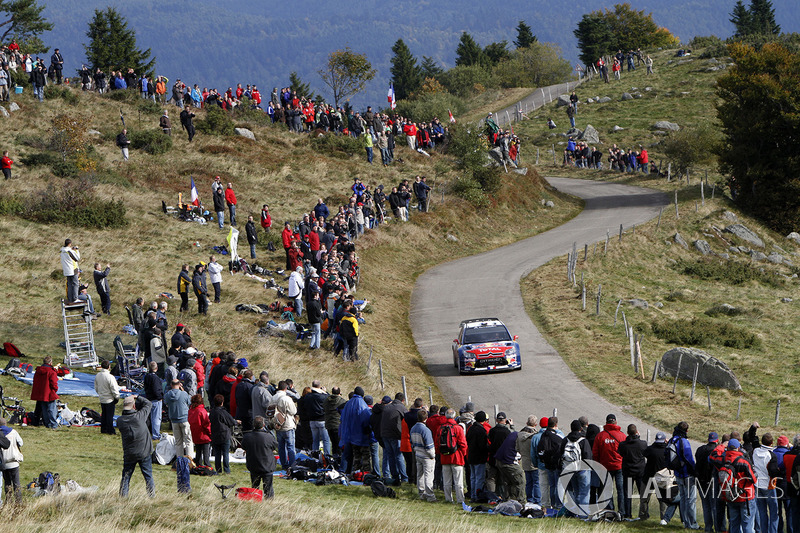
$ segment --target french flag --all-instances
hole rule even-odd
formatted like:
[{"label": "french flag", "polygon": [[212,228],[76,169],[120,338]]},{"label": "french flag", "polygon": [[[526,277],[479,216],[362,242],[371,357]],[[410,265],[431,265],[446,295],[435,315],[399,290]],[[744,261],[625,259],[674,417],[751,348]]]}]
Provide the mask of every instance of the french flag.
[{"label": "french flag", "polygon": [[392,83],[390,83],[390,84],[387,97],[388,103],[389,103],[392,110],[396,109],[396,101],[394,89]]},{"label": "french flag", "polygon": [[449,117],[449,121],[452,123],[456,123],[456,120],[451,111],[452,110],[448,110]]},{"label": "french flag", "polygon": [[199,195],[192,176],[191,179],[191,204],[196,206],[200,206]]}]

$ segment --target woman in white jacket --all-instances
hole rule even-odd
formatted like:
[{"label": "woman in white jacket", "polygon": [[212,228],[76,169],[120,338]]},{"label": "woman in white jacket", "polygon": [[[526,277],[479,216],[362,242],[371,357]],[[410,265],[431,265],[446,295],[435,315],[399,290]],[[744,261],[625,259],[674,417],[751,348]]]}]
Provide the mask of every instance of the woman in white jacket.
[{"label": "woman in white jacket", "polygon": [[[0,486],[0,504],[2,501],[3,492],[9,492],[13,490],[17,504],[21,502],[21,487],[19,473],[19,463],[23,461],[23,456],[19,449],[23,446],[23,440],[17,431],[11,427],[7,426],[7,422],[4,418],[0,418],[0,433],[8,439],[10,443],[9,448],[1,450],[3,458],[2,464],[3,472],[3,482]],[[3,491],[3,485],[5,485],[5,491]]]},{"label": "woman in white jacket", "polygon": [[215,261],[215,256],[211,255],[210,258],[210,262],[208,266],[208,270],[210,274],[210,280],[214,288],[215,296],[214,303],[220,303],[221,291],[221,284],[222,278],[221,274],[223,267]]}]

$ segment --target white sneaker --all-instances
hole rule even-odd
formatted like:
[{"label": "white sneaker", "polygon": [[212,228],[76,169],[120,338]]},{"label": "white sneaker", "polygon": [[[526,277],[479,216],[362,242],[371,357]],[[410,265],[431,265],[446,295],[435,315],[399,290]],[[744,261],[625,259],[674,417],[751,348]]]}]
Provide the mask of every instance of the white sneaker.
[{"label": "white sneaker", "polygon": [[668,524],[668,522],[667,521],[662,519],[660,522],[660,525],[663,526],[667,526]]}]

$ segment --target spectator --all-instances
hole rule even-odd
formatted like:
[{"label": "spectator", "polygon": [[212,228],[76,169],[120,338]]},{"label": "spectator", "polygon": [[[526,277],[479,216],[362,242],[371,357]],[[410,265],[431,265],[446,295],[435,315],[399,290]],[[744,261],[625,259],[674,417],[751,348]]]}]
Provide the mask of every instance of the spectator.
[{"label": "spectator", "polygon": [[73,246],[71,239],[66,239],[64,245],[60,251],[60,256],[63,275],[66,277],[66,303],[76,302],[79,291],[79,275],[80,271],[77,262],[81,260],[80,253],[77,246]]},{"label": "spectator", "polygon": [[499,447],[495,455],[495,463],[509,499],[512,499],[523,504],[526,502],[525,491],[525,475],[519,463],[516,447],[518,432],[512,430]]},{"label": "spectator", "polygon": [[709,460],[713,451],[720,446],[719,437],[716,432],[710,432],[707,443],[697,449],[695,453],[696,475],[701,500],[706,531],[725,531],[725,504],[719,500],[719,481]]},{"label": "spectator", "polygon": [[[188,137],[188,141],[191,142],[195,134],[195,128],[193,124],[193,119],[195,116],[195,114],[191,112],[189,107],[190,106],[186,105],[183,110],[180,114],[180,118],[182,126],[187,133]],[[181,104],[179,99],[176,103],[180,108]]]},{"label": "spectator", "polygon": [[[269,208],[267,204],[264,204],[262,208],[260,222],[261,220],[261,226],[265,232],[269,233],[272,223],[271,216],[269,212]],[[274,248],[270,248],[270,251],[274,251]]]},{"label": "spectator", "polygon": [[179,311],[184,312],[188,311],[188,295],[189,287],[192,287],[193,281],[189,274],[189,264],[183,264],[177,281],[177,291],[181,299],[181,305]]},{"label": "spectator", "polygon": [[93,277],[96,289],[100,297],[102,310],[106,315],[110,315],[110,291],[108,281],[108,276],[110,272],[110,265],[106,265],[105,269],[101,270],[101,266],[100,263],[95,263]]},{"label": "spectator", "polygon": [[3,156],[0,160],[0,168],[2,168],[2,172],[5,179],[11,179],[12,175],[11,168],[14,162],[9,157],[9,153],[7,150],[3,152]]},{"label": "spectator", "polygon": [[[632,489],[634,485],[641,500],[644,493],[644,478],[646,462],[644,455],[648,444],[641,439],[637,428],[634,424],[630,424],[627,428],[627,436],[626,440],[619,444],[618,452],[622,458],[622,469],[625,491],[624,505],[622,513],[624,518],[632,519]],[[642,514],[643,507],[640,503],[639,519],[643,519]]]},{"label": "spectator", "polygon": [[287,393],[288,385],[286,381],[280,381],[278,385],[278,391],[272,399],[276,406],[275,412],[276,414],[276,426],[278,442],[278,451],[282,467],[285,471],[295,462],[295,437],[296,423],[295,416],[297,413],[297,409],[293,400]]},{"label": "spectator", "polygon": [[687,434],[689,426],[687,422],[681,422],[674,429],[673,435],[668,444],[668,448],[672,445],[677,451],[677,461],[679,466],[673,470],[678,483],[680,502],[680,512],[682,521],[685,528],[694,529],[698,528],[696,517],[696,497],[695,464]]},{"label": "spectator", "polygon": [[774,480],[780,476],[777,458],[772,445],[774,441],[771,433],[765,433],[761,439],[761,445],[755,448],[752,453],[753,470],[757,479],[756,486],[756,501],[758,513],[757,522],[761,531],[768,532],[774,532],[778,530],[778,519],[779,515],[778,500]]},{"label": "spectator", "polygon": [[425,424],[428,417],[427,411],[420,409],[416,412],[417,418],[417,422],[410,431],[410,439],[414,452],[416,463],[417,478],[416,482],[420,499],[429,502],[435,502],[436,498],[433,489],[433,482],[435,463],[435,447],[432,434],[430,430]]},{"label": "spectator", "polygon": [[232,183],[229,182],[225,191],[225,198],[227,205],[229,209],[230,219],[231,226],[236,226],[236,209],[237,201],[235,193],[232,187]]},{"label": "spectator", "polygon": [[495,426],[490,429],[488,433],[489,446],[488,449],[488,465],[486,469],[486,477],[485,482],[486,490],[493,492],[501,496],[507,495],[503,483],[503,479],[500,474],[496,458],[496,454],[503,443],[511,432],[511,423],[504,412],[498,412],[495,421]]},{"label": "spectator", "polygon": [[217,187],[214,187],[212,195],[214,210],[216,214],[219,228],[224,229],[225,206],[225,201],[224,192],[221,186]]},{"label": "spectator", "polygon": [[218,394],[213,397],[213,408],[209,416],[210,427],[211,431],[211,445],[215,460],[215,469],[218,474],[221,473],[230,474],[230,469],[229,462],[230,440],[231,435],[236,425],[236,421],[224,407],[224,399],[222,395]]},{"label": "spectator", "polygon": [[240,421],[243,431],[250,431],[252,428],[253,413],[252,412],[252,391],[255,384],[253,378],[253,371],[248,368],[243,373],[243,378],[238,384],[235,389],[236,411],[235,418]]},{"label": "spectator", "polygon": [[303,297],[302,292],[305,287],[304,276],[303,277],[304,270],[303,266],[297,266],[291,273],[289,278],[288,297],[294,301],[294,305],[296,318],[302,317],[303,307]]},{"label": "spectator", "polygon": [[63,57],[58,48],[57,47],[51,57],[51,65],[54,71],[55,76],[56,80],[56,84],[61,85],[62,81],[62,76],[63,64],[64,62]]},{"label": "spectator", "polygon": [[[574,471],[568,489],[572,499],[579,509],[584,510],[589,502],[589,494],[591,479],[591,470],[584,469],[581,462],[593,459],[592,450],[583,432],[580,420],[572,420],[570,428],[570,432],[561,442],[559,452],[560,456],[561,468],[567,471]],[[586,515],[578,514],[579,518],[586,519]]]},{"label": "spectator", "polygon": [[197,466],[210,466],[211,425],[209,415],[203,403],[202,395],[196,393],[191,399],[191,403],[188,414],[188,418],[192,439],[196,452],[194,461]]},{"label": "spectator", "polygon": [[246,233],[247,239],[250,249],[250,259],[256,259],[256,246],[258,243],[258,237],[255,225],[253,215],[248,216],[248,221],[245,226]]},{"label": "spectator", "polygon": [[470,426],[466,433],[467,449],[467,454],[466,461],[469,465],[470,475],[470,499],[477,500],[479,494],[484,490],[486,470],[486,464],[488,460],[489,446],[488,433],[484,425],[487,420],[486,412],[482,411],[478,411],[475,415],[475,423]]},{"label": "spectator", "polygon": [[251,488],[263,487],[264,498],[272,498],[274,494],[273,489],[273,474],[276,468],[276,464],[274,454],[278,446],[272,434],[266,430],[264,418],[259,416],[253,420],[253,431],[245,433],[242,444],[246,454],[246,465],[251,477]]},{"label": "spectator", "polygon": [[[534,415],[530,415],[527,420],[526,425],[518,433],[516,444],[516,449],[520,456],[520,464],[525,475],[525,489],[526,501],[532,503],[539,503],[541,496],[539,489],[538,469],[533,464],[531,457],[531,445],[533,436],[537,434],[538,418]],[[469,447],[469,430],[467,436]]]},{"label": "spectator", "polygon": [[[621,431],[614,414],[609,414],[606,418],[606,423],[603,427],[603,431],[598,434],[594,441],[592,452],[594,460],[598,462],[607,470],[609,475],[614,479],[616,492],[617,508],[621,514],[624,510],[624,489],[622,469],[622,458],[618,451],[619,444],[624,441],[626,437]],[[614,503],[612,499],[609,503],[609,508],[614,510]]]},{"label": "spectator", "polygon": [[122,132],[118,134],[116,138],[116,142],[117,146],[121,149],[121,153],[124,161],[128,161],[129,157],[129,147],[131,143],[127,136],[127,129],[123,128]]},{"label": "spectator", "polygon": [[214,289],[214,303],[220,303],[221,293],[222,272],[223,268],[216,260],[214,255],[212,255],[209,260],[208,269],[210,276],[210,281]]},{"label": "spectator", "polygon": [[45,427],[52,429],[58,428],[57,418],[56,401],[60,398],[57,394],[58,388],[58,378],[55,370],[52,365],[52,357],[46,355],[41,366],[37,367],[34,373],[30,399],[36,401],[35,415],[34,419],[40,419]]},{"label": "spectator", "polygon": [[[348,471],[371,471],[370,445],[374,440],[369,424],[371,411],[364,400],[364,390],[358,385],[354,390],[352,397],[344,405],[341,411],[341,420],[339,436],[340,446],[349,448],[352,452],[352,463],[347,463],[343,470]],[[342,457],[346,457],[345,449]]]},{"label": "spectator", "polygon": [[[457,502],[460,506],[465,503],[463,485],[464,485],[463,474],[465,459],[467,451],[467,445],[464,430],[455,421],[455,410],[447,409],[444,421],[437,431],[434,441],[435,450],[441,457],[443,477],[443,485],[445,501],[449,503],[453,503],[453,491]],[[443,431],[451,432],[456,445],[455,451],[443,450],[441,444]]]},{"label": "spectator", "polygon": [[265,371],[261,371],[259,377],[251,391],[251,401],[253,418],[260,415],[266,419],[268,407],[272,400],[275,389],[269,384],[269,374]]},{"label": "spectator", "polygon": [[339,387],[333,387],[330,394],[326,398],[324,404],[324,412],[325,428],[328,432],[331,443],[333,453],[339,453],[340,449],[339,442],[339,432],[341,420],[340,408],[347,402],[341,395]]},{"label": "spectator", "polygon": [[[17,431],[13,428],[8,426],[6,418],[0,418],[0,441],[5,438],[9,446],[5,447],[4,443],[0,442],[0,468],[2,468],[2,477],[5,488],[5,495],[10,498],[9,494],[13,493],[15,502],[20,505],[22,501],[21,485],[19,475],[19,463],[23,461],[23,456],[20,449],[24,444],[23,440]],[[0,503],[2,503],[3,489],[2,484],[0,484]]]},{"label": "spectator", "polygon": [[331,443],[329,435],[325,427],[325,403],[328,397],[327,393],[319,380],[313,380],[311,386],[311,392],[306,395],[306,407],[313,439],[312,450],[317,452],[321,446],[326,457],[330,457],[332,453]]},{"label": "spectator", "polygon": [[[751,502],[756,496],[755,484],[756,476],[750,464],[742,452],[739,440],[732,438],[728,442],[727,450],[723,457],[712,457],[711,461],[717,469],[724,467],[730,470],[735,484],[736,497],[732,500],[727,499],[727,505],[730,521],[730,532],[744,532],[753,531],[755,517],[750,513]],[[678,435],[681,439],[685,438]],[[683,501],[680,506],[683,507]]]},{"label": "spectator", "polygon": [[[164,401],[167,407],[169,419],[172,424],[175,443],[175,455],[192,457],[194,453],[190,426],[188,422],[188,413],[191,403],[191,398],[189,394],[183,390],[183,386],[178,379],[174,379],[171,383],[171,389],[164,394]],[[148,408],[151,406],[148,401]]]},{"label": "spectator", "polygon": [[384,407],[381,419],[380,431],[380,435],[384,445],[384,453],[388,459],[389,466],[393,482],[399,486],[401,482],[409,482],[404,459],[400,451],[400,442],[402,435],[402,422],[403,416],[407,411],[404,402],[405,398],[403,393],[397,393],[393,401]]},{"label": "spectator", "polygon": [[196,265],[192,278],[192,286],[198,302],[198,314],[207,315],[208,306],[208,302],[206,280],[204,274],[205,268],[204,263]]},{"label": "spectator", "polygon": [[549,495],[550,508],[557,509],[561,509],[561,503],[557,491],[557,485],[559,470],[559,463],[561,459],[561,442],[563,439],[563,435],[558,428],[558,417],[549,417],[547,423],[547,428],[540,438],[537,447],[538,460],[540,471],[543,467],[546,472]]},{"label": "spectator", "polygon": [[104,359],[101,364],[101,368],[95,377],[94,384],[94,388],[98,395],[101,406],[101,433],[115,435],[114,422],[114,415],[115,407],[120,397],[120,390],[115,377],[110,374],[110,362]]},{"label": "spectator", "polygon": [[146,424],[146,420],[152,408],[151,403],[145,398],[133,396],[128,396],[123,401],[123,411],[117,422],[117,426],[120,432],[123,448],[123,468],[120,489],[120,496],[126,497],[129,490],[130,479],[137,464],[138,464],[145,480],[148,495],[151,499],[155,497],[155,486],[152,474],[152,457],[153,449],[151,437]]},{"label": "spectator", "polygon": [[152,360],[149,364],[148,372],[144,378],[144,396],[150,401],[152,406],[149,421],[152,439],[157,441],[161,439],[160,429],[161,429],[162,410],[164,390],[164,382],[158,374],[158,363]]}]

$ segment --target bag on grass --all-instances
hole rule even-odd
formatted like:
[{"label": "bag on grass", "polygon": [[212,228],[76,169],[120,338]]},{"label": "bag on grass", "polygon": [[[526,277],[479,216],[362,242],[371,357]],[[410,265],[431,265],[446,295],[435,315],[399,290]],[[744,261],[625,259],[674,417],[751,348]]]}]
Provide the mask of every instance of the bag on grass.
[{"label": "bag on grass", "polygon": [[396,498],[396,495],[394,491],[391,487],[387,487],[381,480],[375,480],[371,485],[371,489],[373,493],[376,497],[381,497]]},{"label": "bag on grass", "polygon": [[179,493],[188,493],[191,491],[190,480],[190,468],[189,459],[183,455],[176,458],[175,465],[177,480],[177,489]]}]

